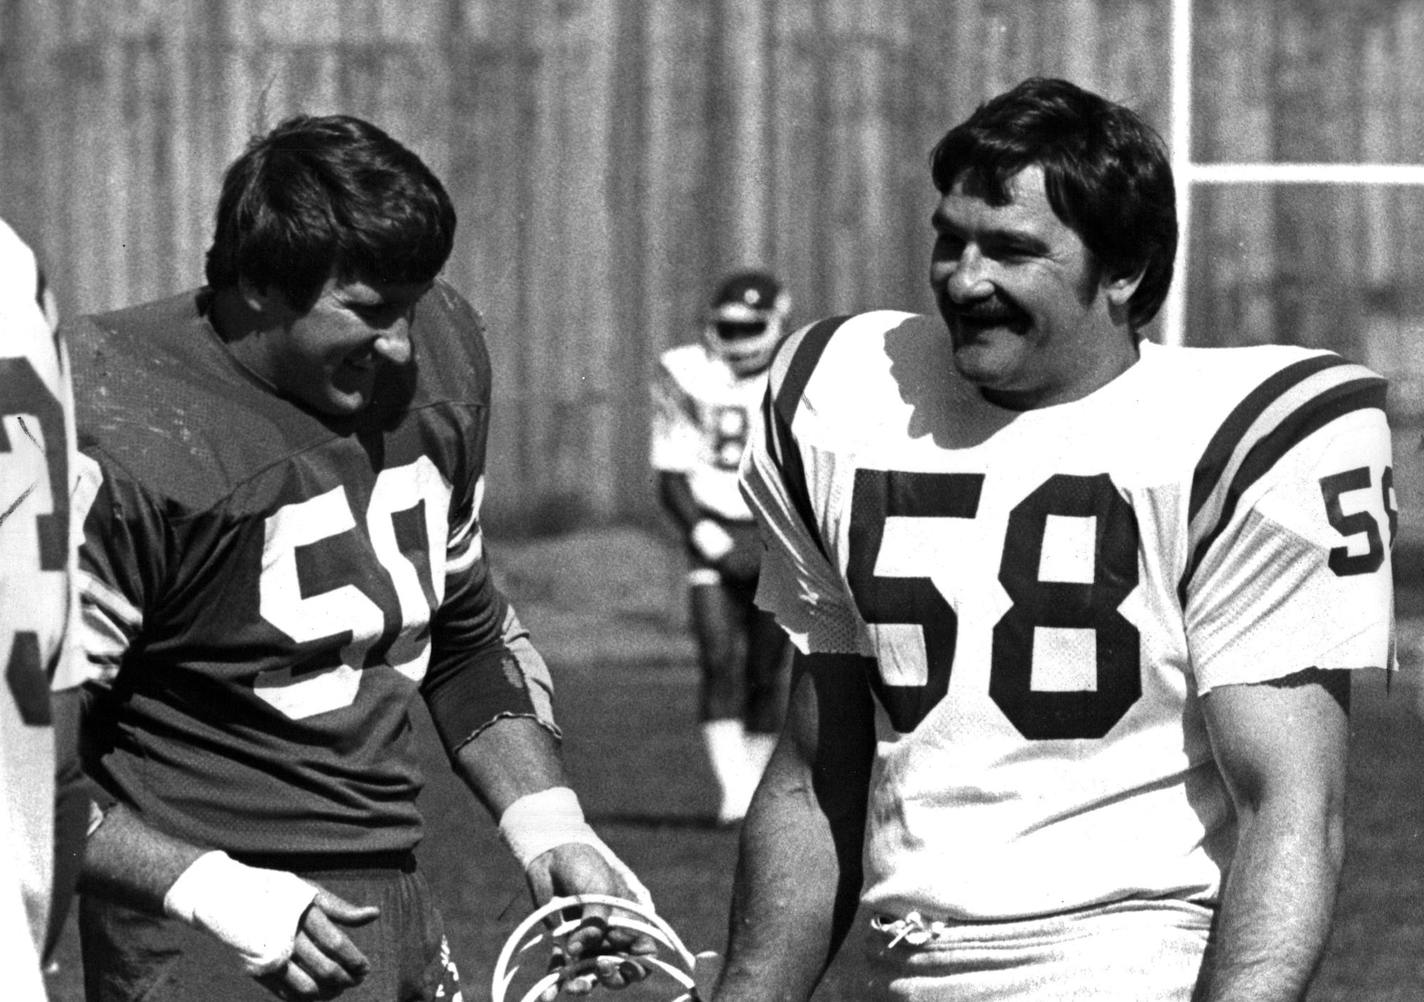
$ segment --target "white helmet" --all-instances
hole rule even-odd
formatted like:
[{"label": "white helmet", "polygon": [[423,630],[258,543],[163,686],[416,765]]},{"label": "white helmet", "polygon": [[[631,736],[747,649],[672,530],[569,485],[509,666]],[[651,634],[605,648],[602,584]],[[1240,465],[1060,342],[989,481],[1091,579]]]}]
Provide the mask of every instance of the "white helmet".
[{"label": "white helmet", "polygon": [[755,270],[736,273],[727,278],[720,287],[706,318],[704,340],[710,351],[727,361],[738,375],[751,375],[766,368],[783,334],[783,322],[790,308],[790,298],[777,279],[766,271]]},{"label": "white helmet", "polygon": [[[596,968],[596,960],[569,961],[565,946],[568,935],[580,927],[584,919],[568,916],[588,904],[608,907],[606,925],[648,935],[661,950],[659,955],[611,954],[623,961],[632,961],[650,971],[660,971],[670,977],[681,991],[672,1002],[701,1002],[697,978],[697,959],[716,957],[712,952],[692,954],[669,924],[648,903],[602,894],[586,894],[553,898],[527,916],[506,939],[493,969],[491,981],[491,1001],[504,1002],[518,998],[520,1002],[533,1002],[551,989],[562,988],[566,979],[590,975]],[[532,961],[535,970],[549,970],[526,988],[513,987],[521,964],[529,960],[525,952],[547,941],[551,945],[553,962]]]}]

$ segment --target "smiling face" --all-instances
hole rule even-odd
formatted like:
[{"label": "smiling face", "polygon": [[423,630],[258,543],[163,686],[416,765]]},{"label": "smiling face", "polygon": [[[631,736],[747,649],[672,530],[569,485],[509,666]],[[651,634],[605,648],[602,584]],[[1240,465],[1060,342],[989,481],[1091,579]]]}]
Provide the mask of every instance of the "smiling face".
[{"label": "smiling face", "polygon": [[962,177],[944,194],[931,219],[936,235],[929,274],[937,305],[952,337],[955,367],[992,401],[1018,410],[1066,402],[1087,395],[1129,367],[1137,358],[1136,342],[1127,325],[1125,308],[1138,279],[1105,276],[1076,232],[1056,216],[1048,200],[1041,168],[1030,165],[1009,181],[1009,203],[996,207],[967,188]]},{"label": "smiling face", "polygon": [[308,310],[296,310],[282,293],[274,289],[256,291],[245,287],[243,295],[257,318],[257,329],[240,353],[245,363],[286,395],[323,414],[347,417],[370,405],[381,366],[404,366],[412,360],[410,328],[415,306],[431,284],[383,284],[329,277]]}]

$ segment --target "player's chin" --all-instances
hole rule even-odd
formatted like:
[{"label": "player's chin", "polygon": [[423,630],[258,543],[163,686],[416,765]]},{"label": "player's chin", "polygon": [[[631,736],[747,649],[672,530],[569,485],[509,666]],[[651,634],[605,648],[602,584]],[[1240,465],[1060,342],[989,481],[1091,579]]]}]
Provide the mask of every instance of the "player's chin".
[{"label": "player's chin", "polygon": [[1001,336],[976,338],[962,342],[956,339],[953,359],[956,370],[968,381],[983,389],[995,389],[1003,387],[1017,371],[1019,358],[1022,347],[1016,336],[1009,332],[1003,332]]},{"label": "player's chin", "polygon": [[348,416],[356,414],[367,407],[373,398],[375,385],[375,370],[365,370],[343,367],[321,390],[319,406],[324,412],[334,416]]}]

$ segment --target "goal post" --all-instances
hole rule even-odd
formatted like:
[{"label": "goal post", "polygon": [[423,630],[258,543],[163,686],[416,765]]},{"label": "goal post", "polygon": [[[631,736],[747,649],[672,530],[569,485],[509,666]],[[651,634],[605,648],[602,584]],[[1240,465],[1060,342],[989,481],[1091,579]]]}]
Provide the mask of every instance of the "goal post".
[{"label": "goal post", "polygon": [[1337,185],[1410,186],[1424,187],[1424,164],[1376,163],[1194,162],[1192,158],[1193,75],[1192,57],[1194,0],[1171,0],[1171,90],[1169,148],[1176,189],[1179,233],[1175,278],[1163,308],[1162,337],[1165,343],[1179,345],[1185,342],[1188,266],[1192,235],[1191,217],[1194,189],[1201,185],[1263,184],[1270,185],[1309,184]]}]

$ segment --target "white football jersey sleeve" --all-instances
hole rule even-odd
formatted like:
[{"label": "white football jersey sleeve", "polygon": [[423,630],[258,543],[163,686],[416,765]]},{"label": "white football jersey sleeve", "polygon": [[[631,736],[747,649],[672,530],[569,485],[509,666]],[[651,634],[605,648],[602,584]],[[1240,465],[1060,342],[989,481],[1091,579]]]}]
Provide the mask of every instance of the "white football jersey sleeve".
[{"label": "white football jersey sleeve", "polygon": [[1199,700],[1213,686],[1269,680],[1312,667],[1349,669],[1392,665],[1391,543],[1396,517],[1382,379],[1329,353],[1277,346],[1235,349],[1174,349],[1145,343],[1137,365],[1079,401],[1021,413],[993,407],[955,373],[947,333],[936,319],[887,311],[825,321],[793,334],[773,363],[764,434],[754,440],[743,466],[743,487],[769,544],[758,596],[802,650],[872,655],[878,743],[867,830],[865,901],[883,911],[974,921],[1036,916],[1137,896],[1213,901],[1234,839],[1234,813],[1209,748]]},{"label": "white football jersey sleeve", "polygon": [[0,914],[0,947],[11,962],[6,971],[7,998],[44,1000],[38,964],[50,905],[54,848],[55,744],[48,692],[77,685],[82,659],[73,645],[72,623],[78,609],[72,576],[77,530],[69,517],[69,475],[74,449],[71,396],[65,356],[38,301],[41,282],[33,253],[6,224],[0,222],[0,640],[3,644],[6,683],[0,704],[0,790],[4,790],[0,818]]}]

